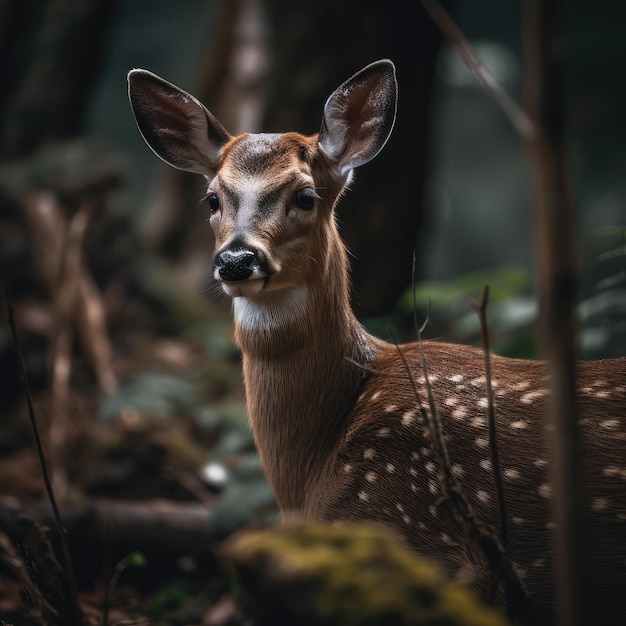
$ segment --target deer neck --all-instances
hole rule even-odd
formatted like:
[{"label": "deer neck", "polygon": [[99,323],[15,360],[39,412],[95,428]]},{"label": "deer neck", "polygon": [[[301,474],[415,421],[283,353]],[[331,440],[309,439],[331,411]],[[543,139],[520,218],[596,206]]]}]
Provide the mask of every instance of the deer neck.
[{"label": "deer neck", "polygon": [[375,357],[375,340],[365,332],[351,311],[344,254],[339,254],[339,267],[332,267],[335,261],[324,264],[330,271],[303,286],[258,295],[253,298],[234,298],[235,337],[242,350],[244,378],[249,416],[263,467],[283,514],[314,515],[311,502],[319,502],[318,486],[333,464],[339,442],[346,427],[347,417],[358,396],[366,371],[363,367]]}]

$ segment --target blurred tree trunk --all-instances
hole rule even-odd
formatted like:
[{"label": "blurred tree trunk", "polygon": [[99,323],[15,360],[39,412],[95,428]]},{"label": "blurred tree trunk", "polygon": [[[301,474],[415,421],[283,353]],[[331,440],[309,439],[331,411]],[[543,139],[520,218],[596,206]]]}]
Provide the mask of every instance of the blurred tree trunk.
[{"label": "blurred tree trunk", "polygon": [[318,132],[325,98],[348,77],[365,65],[379,58],[388,57],[396,64],[399,84],[398,118],[389,144],[377,158],[375,165],[369,165],[357,171],[353,189],[340,201],[339,214],[342,234],[354,256],[351,260],[355,310],[362,316],[381,314],[393,308],[398,298],[410,282],[413,250],[426,222],[424,202],[430,147],[431,108],[435,62],[441,39],[438,30],[418,4],[397,0],[382,3],[371,0],[321,0],[309,3],[294,3],[288,0],[266,0],[270,37],[271,73],[264,131]]},{"label": "blurred tree trunk", "polygon": [[4,160],[26,155],[45,143],[72,137],[79,134],[93,79],[97,76],[99,63],[111,18],[116,5],[115,0],[40,0],[34,3],[17,0],[0,0],[0,57],[3,70],[3,87],[0,102],[0,125],[3,130],[0,140],[0,159]]}]

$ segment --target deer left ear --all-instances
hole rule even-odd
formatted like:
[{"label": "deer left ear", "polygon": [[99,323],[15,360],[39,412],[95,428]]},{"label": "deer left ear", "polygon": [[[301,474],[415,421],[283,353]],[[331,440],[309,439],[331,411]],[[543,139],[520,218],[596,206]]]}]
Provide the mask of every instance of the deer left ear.
[{"label": "deer left ear", "polygon": [[178,169],[201,174],[211,179],[215,174],[223,147],[231,137],[219,122],[195,97],[147,70],[135,69],[128,73],[129,97],[132,109],[139,129],[148,146],[165,162]]},{"label": "deer left ear", "polygon": [[350,78],[331,94],[325,105],[322,123],[318,141],[319,147],[335,166],[340,177],[345,179],[351,170],[372,160],[382,149],[390,136],[395,120],[397,101],[397,86],[394,64],[388,60],[380,60],[367,66]]}]

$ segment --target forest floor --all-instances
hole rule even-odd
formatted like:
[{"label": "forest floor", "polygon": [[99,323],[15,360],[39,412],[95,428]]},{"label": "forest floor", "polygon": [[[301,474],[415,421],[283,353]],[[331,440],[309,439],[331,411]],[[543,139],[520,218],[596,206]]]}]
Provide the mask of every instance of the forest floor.
[{"label": "forest floor", "polygon": [[239,528],[274,521],[276,512],[272,497],[260,471],[245,412],[238,354],[232,347],[228,324],[212,329],[208,346],[195,339],[140,335],[133,338],[132,349],[113,352],[112,369],[119,382],[112,393],[102,394],[85,359],[73,354],[72,377],[64,402],[64,416],[54,415],[59,401],[45,382],[32,391],[34,413],[71,554],[71,567],[65,563],[59,533],[46,492],[43,472],[30,425],[26,393],[16,393],[16,401],[0,424],[0,624],[77,624],[70,577],[73,572],[83,624],[131,624],[230,625],[243,624],[233,592],[232,577],[220,550],[224,540]]}]

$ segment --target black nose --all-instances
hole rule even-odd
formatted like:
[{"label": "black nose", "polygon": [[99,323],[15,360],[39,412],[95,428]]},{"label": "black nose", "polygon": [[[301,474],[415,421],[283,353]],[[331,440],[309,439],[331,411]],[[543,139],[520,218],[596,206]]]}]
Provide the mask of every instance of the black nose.
[{"label": "black nose", "polygon": [[233,250],[229,249],[220,253],[215,259],[214,266],[217,270],[221,278],[226,281],[242,281],[248,279],[252,274],[255,266],[260,264],[256,253],[248,249],[237,249]]}]

